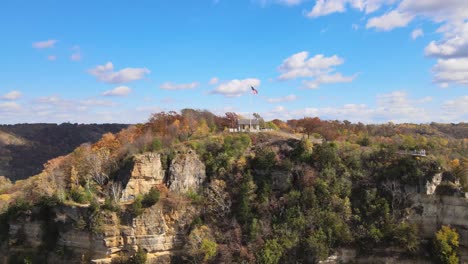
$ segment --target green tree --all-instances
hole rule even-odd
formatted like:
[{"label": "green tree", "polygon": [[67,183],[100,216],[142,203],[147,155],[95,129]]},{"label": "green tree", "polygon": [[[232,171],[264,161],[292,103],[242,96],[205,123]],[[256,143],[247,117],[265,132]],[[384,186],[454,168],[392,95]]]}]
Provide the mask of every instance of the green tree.
[{"label": "green tree", "polygon": [[459,235],[456,230],[451,228],[448,226],[442,226],[440,230],[436,234],[434,242],[435,256],[439,263],[446,264],[455,264],[459,263],[459,259],[457,255],[457,250],[459,246]]},{"label": "green tree", "polygon": [[160,193],[156,188],[152,187],[149,192],[145,194],[141,202],[142,206],[146,208],[152,206],[158,202],[160,197]]},{"label": "green tree", "polygon": [[267,240],[262,250],[258,253],[257,257],[258,262],[262,264],[274,264],[279,263],[280,259],[281,258],[283,249],[281,245],[278,243],[277,239],[269,239],[271,240]]}]

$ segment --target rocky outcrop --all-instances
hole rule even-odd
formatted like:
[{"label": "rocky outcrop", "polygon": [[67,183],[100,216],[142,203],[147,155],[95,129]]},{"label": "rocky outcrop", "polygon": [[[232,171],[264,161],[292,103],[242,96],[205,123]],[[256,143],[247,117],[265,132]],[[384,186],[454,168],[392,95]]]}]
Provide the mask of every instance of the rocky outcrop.
[{"label": "rocky outcrop", "polygon": [[158,184],[163,184],[164,178],[164,171],[162,167],[160,154],[152,152],[148,152],[141,154],[135,155],[133,160],[134,164],[127,182],[122,191],[121,201],[130,201],[135,199],[137,195],[146,193],[153,187]]},{"label": "rocky outcrop", "polygon": [[168,188],[172,191],[178,193],[185,193],[191,190],[195,191],[199,189],[205,181],[206,177],[205,166],[202,161],[200,161],[197,155],[193,150],[190,150],[183,154],[182,153],[178,154],[172,161],[170,166],[169,177],[167,183]]},{"label": "rocky outcrop", "polygon": [[426,182],[426,188],[425,188],[427,196],[428,195],[433,195],[435,192],[438,186],[441,184],[442,180],[442,173],[436,173],[431,180]]},{"label": "rocky outcrop", "polygon": [[[143,248],[147,252],[153,256],[155,263],[162,263],[159,257],[165,258],[173,252],[182,249],[191,224],[198,211],[191,203],[184,201],[172,201],[165,199],[151,207],[145,209],[142,215],[130,219],[128,223],[122,220],[116,213],[108,211],[100,211],[100,224],[90,231],[89,223],[90,209],[85,206],[55,206],[48,221],[53,222],[57,228],[55,233],[46,236],[56,236],[56,248],[67,248],[75,256],[77,261],[72,263],[80,263],[79,260],[84,258],[91,260],[95,263],[110,263],[110,258],[121,252],[130,254],[139,248]],[[44,243],[44,222],[38,219],[39,208],[34,208],[34,212],[28,211],[10,223],[8,244],[11,249],[23,251],[27,249],[39,250]],[[59,257],[52,254],[48,256],[49,260]],[[61,259],[53,263],[63,263]]]},{"label": "rocky outcrop", "polygon": [[[462,197],[442,196],[418,194],[411,197],[411,199],[413,204],[411,213],[407,219],[411,222],[417,224],[420,230],[420,235],[426,239],[432,239],[435,233],[440,229],[441,225],[449,225],[455,228],[460,236],[460,246],[468,247],[468,199]],[[461,260],[463,263],[468,262],[468,256],[461,254]]]}]

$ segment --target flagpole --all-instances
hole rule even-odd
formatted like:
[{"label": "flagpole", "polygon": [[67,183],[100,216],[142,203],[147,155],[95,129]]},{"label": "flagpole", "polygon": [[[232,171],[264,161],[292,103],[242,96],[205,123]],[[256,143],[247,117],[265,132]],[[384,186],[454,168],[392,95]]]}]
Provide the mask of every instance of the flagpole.
[{"label": "flagpole", "polygon": [[249,128],[251,131],[252,127],[251,123],[253,115],[252,106],[252,93],[254,92],[250,91],[250,106],[251,112],[249,118]]}]

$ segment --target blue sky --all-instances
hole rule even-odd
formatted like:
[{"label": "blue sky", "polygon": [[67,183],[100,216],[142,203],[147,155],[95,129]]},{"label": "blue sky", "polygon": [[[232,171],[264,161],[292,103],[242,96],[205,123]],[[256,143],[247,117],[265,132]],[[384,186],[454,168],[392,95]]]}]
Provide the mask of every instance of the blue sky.
[{"label": "blue sky", "polygon": [[[465,122],[468,116],[468,1],[462,0],[317,0],[241,0],[94,1],[6,1],[0,3],[0,32],[3,37],[0,43],[0,123],[47,122],[67,122],[90,123],[119,122],[132,123],[146,121],[152,112],[193,108],[210,110],[218,114],[233,111],[244,114],[258,112],[267,119],[286,119],[307,116],[369,123],[398,122]],[[250,95],[251,84],[258,89],[259,95]]]}]

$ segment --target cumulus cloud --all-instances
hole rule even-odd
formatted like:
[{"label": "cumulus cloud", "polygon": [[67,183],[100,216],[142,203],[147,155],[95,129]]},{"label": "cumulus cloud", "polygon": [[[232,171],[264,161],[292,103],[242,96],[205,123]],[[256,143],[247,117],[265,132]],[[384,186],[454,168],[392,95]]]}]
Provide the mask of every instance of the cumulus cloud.
[{"label": "cumulus cloud", "polygon": [[329,57],[319,54],[309,58],[309,53],[305,51],[295,54],[284,60],[282,64],[278,68],[280,73],[279,80],[288,80],[300,78],[313,78],[310,80],[305,80],[303,83],[306,88],[314,89],[318,88],[321,84],[326,84],[344,82],[352,82],[357,75],[349,76],[344,76],[340,73],[335,72],[335,66],[338,66],[344,63],[344,60],[336,55]]},{"label": "cumulus cloud", "polygon": [[256,88],[260,86],[261,81],[258,79],[253,78],[249,78],[247,79],[240,80],[236,79],[222,83],[215,88],[211,93],[215,94],[219,94],[228,97],[238,97],[250,91],[252,85]]},{"label": "cumulus cloud", "polygon": [[57,42],[57,40],[51,39],[50,40],[35,42],[32,45],[32,47],[38,49],[53,48]]},{"label": "cumulus cloud", "polygon": [[424,35],[424,33],[422,29],[418,28],[418,29],[413,30],[411,34],[411,38],[414,40],[420,37],[423,37]]},{"label": "cumulus cloud", "polygon": [[269,103],[275,103],[288,102],[295,101],[297,98],[297,96],[293,94],[282,97],[274,98],[268,98],[265,100]]},{"label": "cumulus cloud", "polygon": [[2,96],[0,96],[0,99],[5,100],[9,100],[11,101],[16,100],[20,98],[21,98],[22,94],[20,91],[14,90],[12,91],[11,91],[7,93]]},{"label": "cumulus cloud", "polygon": [[170,82],[166,82],[160,85],[161,90],[162,89],[167,90],[184,90],[197,88],[200,85],[198,84],[200,83],[196,82],[181,84],[177,84]]},{"label": "cumulus cloud", "polygon": [[358,10],[363,11],[367,14],[374,12],[384,5],[393,3],[396,0],[369,0],[365,1],[361,0],[317,0],[314,6],[311,11],[307,13],[308,17],[314,18],[327,15],[334,13],[341,13],[346,11],[348,6]]},{"label": "cumulus cloud", "polygon": [[398,27],[404,27],[408,25],[409,23],[413,18],[412,14],[405,13],[395,10],[393,10],[383,15],[378,17],[374,17],[368,20],[367,25],[366,23],[366,28],[374,28],[378,30],[388,31]]},{"label": "cumulus cloud", "polygon": [[447,87],[449,83],[454,83],[462,85],[468,85],[468,58],[455,58],[451,59],[439,59],[437,63],[433,68],[434,78],[434,82],[442,85],[443,88]]},{"label": "cumulus cloud", "polygon": [[425,49],[425,54],[428,56],[443,58],[468,57],[468,22],[459,25],[454,27],[449,27],[441,28],[439,32],[446,32],[444,40],[439,41],[431,41]]},{"label": "cumulus cloud", "polygon": [[130,88],[126,86],[118,86],[113,89],[106,91],[101,94],[104,96],[126,96],[132,92],[131,88]]},{"label": "cumulus cloud", "polygon": [[[361,0],[317,0],[313,8],[308,14],[308,16],[314,18],[334,13],[346,12],[347,6],[362,11],[366,13],[370,13],[386,5],[388,6],[388,11],[382,15],[372,17],[367,20],[366,27],[382,31],[389,31],[396,28],[405,27],[412,21],[416,19],[425,20],[442,25],[435,31],[441,34],[441,38],[430,42],[425,49],[425,54],[428,56],[450,61],[445,62],[438,59],[437,65],[434,66],[435,80],[442,87],[447,87],[450,83],[461,84],[465,84],[466,78],[466,72],[459,71],[452,73],[442,70],[444,64],[458,64],[462,62],[464,58],[468,58],[468,1],[464,0],[449,0],[445,1],[435,0],[369,0],[365,1]],[[411,37],[415,39],[424,35],[423,29],[416,29],[411,33]],[[457,63],[448,59],[458,59]]]},{"label": "cumulus cloud", "polygon": [[98,81],[109,83],[125,83],[142,79],[146,76],[145,75],[150,73],[150,70],[146,68],[125,68],[118,71],[114,71],[114,66],[111,61],[103,65],[99,65],[92,69],[88,70],[88,73],[96,77]]},{"label": "cumulus cloud", "polygon": [[54,55],[50,55],[46,58],[50,61],[55,61],[57,58],[58,57]]}]

